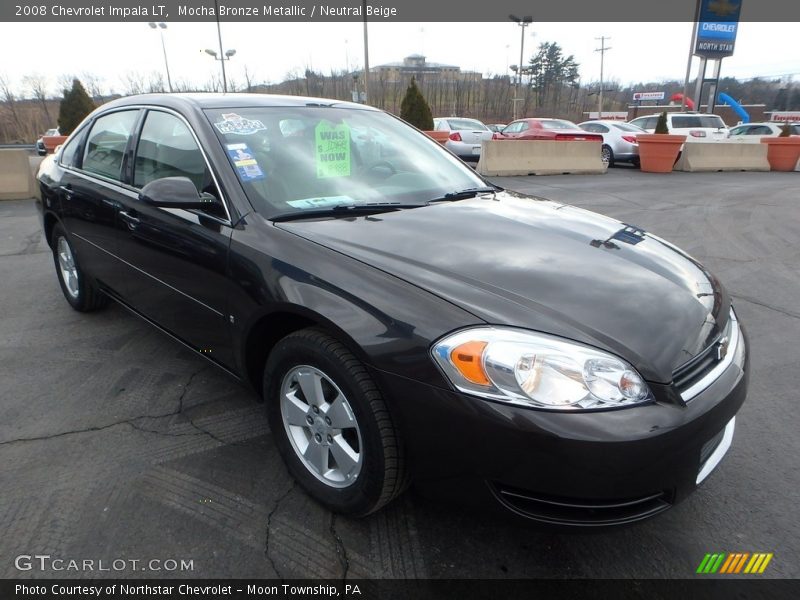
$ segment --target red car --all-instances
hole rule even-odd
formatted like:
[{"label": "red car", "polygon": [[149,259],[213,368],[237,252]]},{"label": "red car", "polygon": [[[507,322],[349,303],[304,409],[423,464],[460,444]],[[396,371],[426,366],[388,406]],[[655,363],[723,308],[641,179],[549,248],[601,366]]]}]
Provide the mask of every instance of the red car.
[{"label": "red car", "polygon": [[588,133],[580,128],[575,124],[567,120],[547,118],[526,118],[514,121],[508,125],[501,131],[494,134],[493,139],[524,140],[588,141],[603,141],[602,135]]}]

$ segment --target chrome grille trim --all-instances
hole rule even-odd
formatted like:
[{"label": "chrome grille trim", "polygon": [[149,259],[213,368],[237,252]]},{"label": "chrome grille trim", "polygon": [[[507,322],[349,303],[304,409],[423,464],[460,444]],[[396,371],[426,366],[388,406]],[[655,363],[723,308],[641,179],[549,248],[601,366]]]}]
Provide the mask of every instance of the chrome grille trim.
[{"label": "chrome grille trim", "polygon": [[729,366],[733,363],[739,343],[742,343],[741,337],[741,332],[735,312],[731,308],[730,317],[732,324],[728,348],[725,357],[721,360],[699,380],[686,389],[681,391],[680,395],[683,401],[687,402],[691,400],[701,393],[716,381]]}]

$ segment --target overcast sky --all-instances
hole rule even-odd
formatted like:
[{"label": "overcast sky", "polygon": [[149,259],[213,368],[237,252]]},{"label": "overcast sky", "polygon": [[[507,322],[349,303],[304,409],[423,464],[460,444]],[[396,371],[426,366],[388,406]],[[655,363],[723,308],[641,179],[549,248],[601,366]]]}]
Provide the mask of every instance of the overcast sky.
[{"label": "overcast sky", "polygon": [[[101,77],[105,93],[122,92],[124,73],[135,72],[147,76],[154,71],[163,72],[164,62],[158,33],[143,22],[117,23],[0,23],[0,73],[11,80],[18,92],[23,91],[22,78],[30,73],[47,76],[52,92],[56,94],[59,75],[89,72]],[[525,49],[526,61],[539,43],[551,40],[561,45],[566,54],[575,54],[583,83],[599,79],[598,35],[610,36],[605,65],[605,76],[623,83],[684,78],[692,23],[535,23],[526,30]],[[229,76],[242,85],[245,64],[257,82],[279,82],[293,71],[302,72],[307,66],[326,73],[332,69],[357,68],[363,65],[363,32],[362,23],[222,23],[223,47],[238,51],[228,65]],[[488,74],[506,73],[508,65],[519,61],[520,27],[510,23],[369,23],[371,66],[399,60],[412,53],[425,54],[429,61],[453,64]],[[800,52],[796,52],[797,23],[741,23],[734,56],[723,61],[722,75],[742,77],[800,75]],[[202,51],[206,48],[218,49],[216,23],[170,23],[164,33],[172,78],[201,85],[219,72],[219,64]],[[47,47],[47,40],[64,40],[55,47]]]}]

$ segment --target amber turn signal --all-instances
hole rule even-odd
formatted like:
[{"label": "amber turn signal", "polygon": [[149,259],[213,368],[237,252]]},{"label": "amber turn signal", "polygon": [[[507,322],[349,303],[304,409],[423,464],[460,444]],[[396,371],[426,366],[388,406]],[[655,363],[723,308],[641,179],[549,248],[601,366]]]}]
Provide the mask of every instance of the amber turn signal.
[{"label": "amber turn signal", "polygon": [[465,379],[473,383],[480,385],[490,385],[490,381],[483,368],[482,359],[483,352],[487,345],[487,342],[481,341],[468,341],[456,347],[451,351],[450,356],[452,363]]}]

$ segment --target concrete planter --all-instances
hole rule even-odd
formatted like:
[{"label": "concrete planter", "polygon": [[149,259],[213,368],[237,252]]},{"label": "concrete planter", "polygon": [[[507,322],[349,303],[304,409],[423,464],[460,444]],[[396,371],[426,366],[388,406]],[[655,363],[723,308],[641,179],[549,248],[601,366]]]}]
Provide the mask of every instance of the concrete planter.
[{"label": "concrete planter", "polygon": [[787,137],[765,137],[761,139],[761,143],[766,144],[768,148],[767,157],[771,170],[787,172],[795,170],[800,159],[800,136],[791,136]]},{"label": "concrete planter", "polygon": [[444,145],[449,138],[449,131],[424,131],[424,133],[436,141],[443,145]]},{"label": "concrete planter", "polygon": [[662,134],[638,134],[637,139],[639,146],[639,152],[641,171],[657,173],[666,173],[671,172],[686,137],[682,135]]}]

